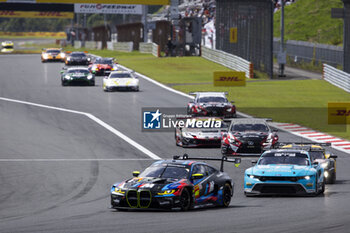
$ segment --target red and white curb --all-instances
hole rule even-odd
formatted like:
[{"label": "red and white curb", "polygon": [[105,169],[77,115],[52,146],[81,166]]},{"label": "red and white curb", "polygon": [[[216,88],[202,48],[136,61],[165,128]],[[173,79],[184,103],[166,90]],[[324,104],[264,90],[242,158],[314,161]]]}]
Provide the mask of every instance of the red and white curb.
[{"label": "red and white curb", "polygon": [[285,123],[281,123],[269,122],[269,125],[280,130],[286,131],[294,135],[319,143],[331,143],[331,147],[340,151],[350,154],[350,141],[340,138],[324,133],[302,126],[295,124]]}]

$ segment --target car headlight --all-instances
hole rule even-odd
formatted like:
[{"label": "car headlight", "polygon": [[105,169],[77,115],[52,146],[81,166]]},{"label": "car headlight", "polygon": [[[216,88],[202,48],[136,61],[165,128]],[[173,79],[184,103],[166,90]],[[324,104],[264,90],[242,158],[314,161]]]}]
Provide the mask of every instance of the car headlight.
[{"label": "car headlight", "polygon": [[326,168],[328,167],[328,162],[324,162],[326,163],[323,163],[322,162],[321,167],[325,169]]},{"label": "car headlight", "polygon": [[92,74],[88,74],[87,79],[89,79],[89,80],[93,78],[93,75]]},{"label": "car headlight", "polygon": [[309,180],[312,178],[309,176],[305,176],[304,179]]},{"label": "car headlight", "polygon": [[97,71],[98,69],[97,65],[93,65],[92,67],[92,71],[93,70]]},{"label": "car headlight", "polygon": [[67,57],[67,61],[70,61],[71,59],[71,57]]},{"label": "car headlight", "polygon": [[113,71],[118,70],[118,68],[115,64],[112,68]]},{"label": "car headlight", "polygon": [[252,179],[257,178],[253,175],[247,175],[248,177]]},{"label": "car headlight", "polygon": [[125,191],[118,187],[115,187],[114,190],[114,192],[122,194],[125,194]]},{"label": "car headlight", "polygon": [[232,110],[233,109],[229,108],[225,110],[228,112],[231,112]]},{"label": "car headlight", "polygon": [[185,137],[186,137],[189,138],[187,137],[193,138],[192,135],[186,132],[182,132],[182,136]]},{"label": "car headlight", "polygon": [[64,78],[69,80],[70,79],[72,78],[68,75],[65,75]]},{"label": "car headlight", "polygon": [[88,61],[92,60],[88,57],[87,60]]},{"label": "car headlight", "polygon": [[48,59],[48,54],[43,54],[43,58],[46,59]]},{"label": "car headlight", "polygon": [[63,59],[65,57],[65,53],[60,53],[60,55]]},{"label": "car headlight", "polygon": [[169,189],[171,190],[166,190],[163,192],[158,193],[158,195],[167,195],[172,194],[177,191],[175,190],[177,189]]}]

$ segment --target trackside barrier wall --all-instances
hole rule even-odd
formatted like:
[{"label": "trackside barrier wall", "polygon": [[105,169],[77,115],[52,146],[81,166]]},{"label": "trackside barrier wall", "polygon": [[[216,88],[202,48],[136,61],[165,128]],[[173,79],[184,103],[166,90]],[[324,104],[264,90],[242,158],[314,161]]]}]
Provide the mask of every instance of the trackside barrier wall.
[{"label": "trackside barrier wall", "polygon": [[133,51],[133,42],[113,42],[112,50],[116,51],[131,52]]},{"label": "trackside barrier wall", "polygon": [[[85,44],[85,48],[90,49],[102,49],[102,41],[86,41]],[[75,43],[77,42],[76,40]]]},{"label": "trackside barrier wall", "polygon": [[155,43],[148,43],[140,42],[139,45],[139,51],[142,53],[150,53],[155,56],[158,57],[160,57],[160,46]]},{"label": "trackside barrier wall", "polygon": [[217,63],[234,70],[238,71],[242,71],[246,73],[246,77],[248,78],[252,78],[254,77],[253,68],[253,64],[250,62],[242,58],[222,51],[210,49],[203,46],[202,49],[202,57],[209,60]]},{"label": "trackside barrier wall", "polygon": [[323,64],[323,78],[328,82],[350,93],[350,74],[335,68],[329,65],[325,64]]},{"label": "trackside barrier wall", "polygon": [[74,48],[77,49],[81,48],[82,46],[82,45],[81,41],[75,41],[74,44]]}]

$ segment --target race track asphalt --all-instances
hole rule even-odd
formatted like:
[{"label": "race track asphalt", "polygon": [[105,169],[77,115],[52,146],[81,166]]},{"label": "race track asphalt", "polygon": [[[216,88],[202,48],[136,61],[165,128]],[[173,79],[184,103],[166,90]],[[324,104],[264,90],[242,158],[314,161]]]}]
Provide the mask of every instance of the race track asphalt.
[{"label": "race track asphalt", "polygon": [[[230,207],[225,209],[217,208],[198,209],[187,212],[173,211],[137,211],[119,212],[109,208],[109,189],[113,183],[129,178],[133,170],[142,170],[154,161],[147,155],[84,115],[0,100],[0,232],[178,232],[349,232],[350,226],[350,155],[336,151],[332,151],[338,155],[337,184],[327,185],[324,195],[313,197],[272,197],[246,198],[243,193],[243,178],[244,170],[252,165],[249,158],[244,158],[239,169],[227,163],[224,170],[235,180],[235,192]],[[165,90],[145,80],[140,80],[140,92],[120,92],[106,93],[102,91],[102,77],[97,77],[95,87],[61,87],[59,73],[63,65],[59,63],[40,63],[40,55],[1,55],[0,60],[0,97],[31,102],[44,105],[90,113],[121,132],[160,157],[167,158],[185,153],[198,156],[220,156],[220,150],[216,148],[208,149],[183,149],[175,146],[174,133],[141,133],[141,107],[183,107],[188,102],[187,98]],[[297,137],[285,132],[279,132],[280,141],[305,141]]]}]

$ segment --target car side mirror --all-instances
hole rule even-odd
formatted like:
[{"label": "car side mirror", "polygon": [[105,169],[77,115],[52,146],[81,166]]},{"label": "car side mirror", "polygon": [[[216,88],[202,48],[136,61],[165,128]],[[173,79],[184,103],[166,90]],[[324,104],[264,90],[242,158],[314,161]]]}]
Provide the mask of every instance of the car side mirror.
[{"label": "car side mirror", "polygon": [[65,73],[63,72],[65,71],[60,71],[61,74]]},{"label": "car side mirror", "polygon": [[256,165],[257,164],[257,160],[251,160],[252,165]]},{"label": "car side mirror", "polygon": [[273,132],[278,132],[278,129],[274,129]]},{"label": "car side mirror", "polygon": [[195,173],[197,174],[193,174],[192,177],[193,180],[200,179],[201,179],[205,176],[204,175],[200,173]]},{"label": "car side mirror", "polygon": [[138,177],[140,173],[139,171],[133,171],[132,175],[135,177]]},{"label": "car side mirror", "polygon": [[312,165],[317,166],[319,165],[319,162],[318,161],[314,161],[312,164]]},{"label": "car side mirror", "polygon": [[339,158],[338,157],[337,155],[332,155],[331,153],[330,158],[335,159]]}]

